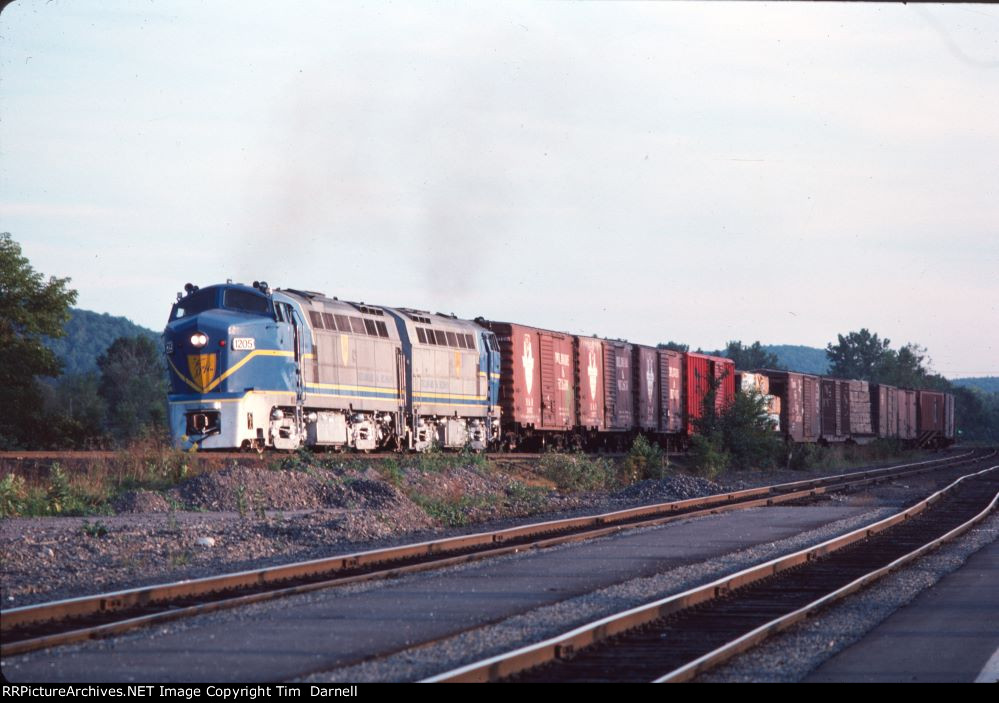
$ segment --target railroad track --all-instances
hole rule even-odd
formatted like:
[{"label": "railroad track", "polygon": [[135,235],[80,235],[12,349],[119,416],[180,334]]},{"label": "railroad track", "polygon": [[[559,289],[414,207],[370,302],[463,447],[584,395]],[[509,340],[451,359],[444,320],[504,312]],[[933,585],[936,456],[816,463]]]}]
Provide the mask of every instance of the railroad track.
[{"label": "railroad track", "polygon": [[646,506],[590,516],[549,521],[529,525],[362,552],[263,569],[82,597],[0,611],[0,627],[3,637],[0,655],[5,656],[114,634],[183,617],[359,581],[391,577],[515,552],[610,534],[625,529],[655,525],[694,516],[811,499],[833,491],[844,490],[922,472],[950,469],[980,460],[981,452],[969,452],[949,457],[698,498]]},{"label": "railroad track", "polygon": [[[26,462],[41,461],[83,461],[110,460],[123,457],[125,452],[109,450],[71,451],[0,451],[0,461]],[[293,452],[268,451],[262,454],[252,451],[239,452],[217,451],[183,452],[184,457],[197,461],[226,460],[261,461],[286,458],[294,455]],[[329,452],[316,452],[316,457],[337,458],[365,461],[371,461],[403,457],[419,458],[420,454],[416,453],[384,452]],[[541,458],[544,453],[526,453],[512,452],[496,453],[490,452],[481,455],[488,460],[528,460]],[[600,453],[592,456],[615,458],[625,457],[626,453]],[[453,456],[458,456],[458,452],[450,452]]]},{"label": "railroad track", "polygon": [[823,607],[854,592],[976,525],[994,510],[999,500],[999,465],[993,465],[966,475],[902,512],[826,542],[719,579],[709,584],[601,619],[545,641],[440,674],[426,681],[607,682],[676,682],[688,680],[802,620]]}]

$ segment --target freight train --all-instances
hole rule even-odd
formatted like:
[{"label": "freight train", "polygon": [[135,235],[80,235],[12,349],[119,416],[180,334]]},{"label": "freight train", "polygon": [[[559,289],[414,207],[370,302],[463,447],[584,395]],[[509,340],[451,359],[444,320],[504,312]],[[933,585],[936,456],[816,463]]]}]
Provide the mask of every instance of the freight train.
[{"label": "freight train", "polygon": [[737,385],[766,395],[775,429],[789,442],[863,442],[880,436],[918,443],[944,445],[954,439],[954,406],[951,394],[898,388],[785,371],[738,372],[727,358],[541,329],[519,324],[346,301],[311,291],[272,288],[258,280],[250,286],[231,282],[200,288],[188,283],[173,305],[163,337],[170,382],[169,419],[174,444],[185,449],[294,449],[305,447],[367,451],[387,449],[423,451],[432,447],[473,449],[563,447],[622,448],[640,433],[671,448],[685,448],[705,408],[723,409],[734,399]]}]

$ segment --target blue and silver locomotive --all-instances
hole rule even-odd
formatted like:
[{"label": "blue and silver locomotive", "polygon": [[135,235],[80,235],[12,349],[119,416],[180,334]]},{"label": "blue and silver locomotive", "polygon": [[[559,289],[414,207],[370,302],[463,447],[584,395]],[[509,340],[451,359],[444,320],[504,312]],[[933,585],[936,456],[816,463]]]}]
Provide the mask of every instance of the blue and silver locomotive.
[{"label": "blue and silver locomotive", "polygon": [[177,447],[207,449],[295,449],[303,446],[361,450],[444,447],[485,449],[497,441],[499,430],[499,348],[494,333],[474,322],[407,308],[394,308],[341,301],[318,293],[289,289],[272,291],[264,281],[249,286],[229,283],[201,288],[188,284],[173,306],[163,338],[171,382],[169,400],[171,433]]}]

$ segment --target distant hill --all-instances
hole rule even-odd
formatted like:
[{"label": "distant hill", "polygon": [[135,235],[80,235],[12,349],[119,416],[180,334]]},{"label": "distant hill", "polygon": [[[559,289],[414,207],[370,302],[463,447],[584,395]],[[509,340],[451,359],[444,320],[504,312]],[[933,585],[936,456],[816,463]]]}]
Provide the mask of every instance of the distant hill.
[{"label": "distant hill", "polygon": [[999,393],[999,377],[992,376],[990,377],[972,377],[951,379],[952,383],[958,386],[976,389],[986,393]]},{"label": "distant hill", "polygon": [[765,350],[777,356],[780,366],[789,370],[822,375],[828,372],[829,364],[825,350],[817,348],[799,345],[762,345]]},{"label": "distant hill", "polygon": [[46,341],[46,346],[52,350],[63,363],[63,374],[75,374],[97,371],[97,358],[106,351],[113,341],[119,337],[145,335],[158,343],[160,338],[158,333],[133,323],[125,317],[118,317],[74,308],[70,310],[71,317],[64,327],[65,335],[59,338],[51,338]]}]

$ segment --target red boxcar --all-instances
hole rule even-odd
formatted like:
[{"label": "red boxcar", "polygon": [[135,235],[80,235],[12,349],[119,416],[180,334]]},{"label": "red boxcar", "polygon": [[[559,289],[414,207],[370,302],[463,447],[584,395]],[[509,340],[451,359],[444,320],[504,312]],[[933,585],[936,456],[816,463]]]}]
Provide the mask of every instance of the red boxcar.
[{"label": "red boxcar", "polygon": [[582,429],[592,431],[602,431],[605,427],[603,342],[599,339],[587,337],[575,337],[576,363],[576,387],[578,391],[578,424]]},{"label": "red boxcar", "polygon": [[683,353],[678,351],[658,349],[660,390],[660,413],[659,432],[669,434],[681,434],[684,429],[683,392]]},{"label": "red boxcar", "polygon": [[657,432],[659,427],[659,388],[660,384],[659,373],[659,362],[657,350],[651,347],[637,345],[633,346],[633,386],[635,390],[635,418],[638,429],[648,432]]},{"label": "red boxcar", "polygon": [[604,362],[604,375],[605,429],[612,431],[628,431],[634,428],[634,393],[631,367],[632,345],[624,342],[603,340]]},{"label": "red boxcar", "polygon": [[698,353],[686,352],[684,355],[685,399],[684,403],[687,415],[686,429],[687,435],[696,433],[696,421],[703,416],[703,408],[704,400],[711,387],[711,378],[718,379],[718,391],[715,397],[715,409],[719,412],[723,410],[735,399],[735,366],[733,360]]},{"label": "red boxcar", "polygon": [[504,426],[553,431],[571,431],[576,424],[574,353],[573,337],[566,334],[504,322],[482,321],[485,326],[496,333],[501,355],[501,380],[500,401]]}]

